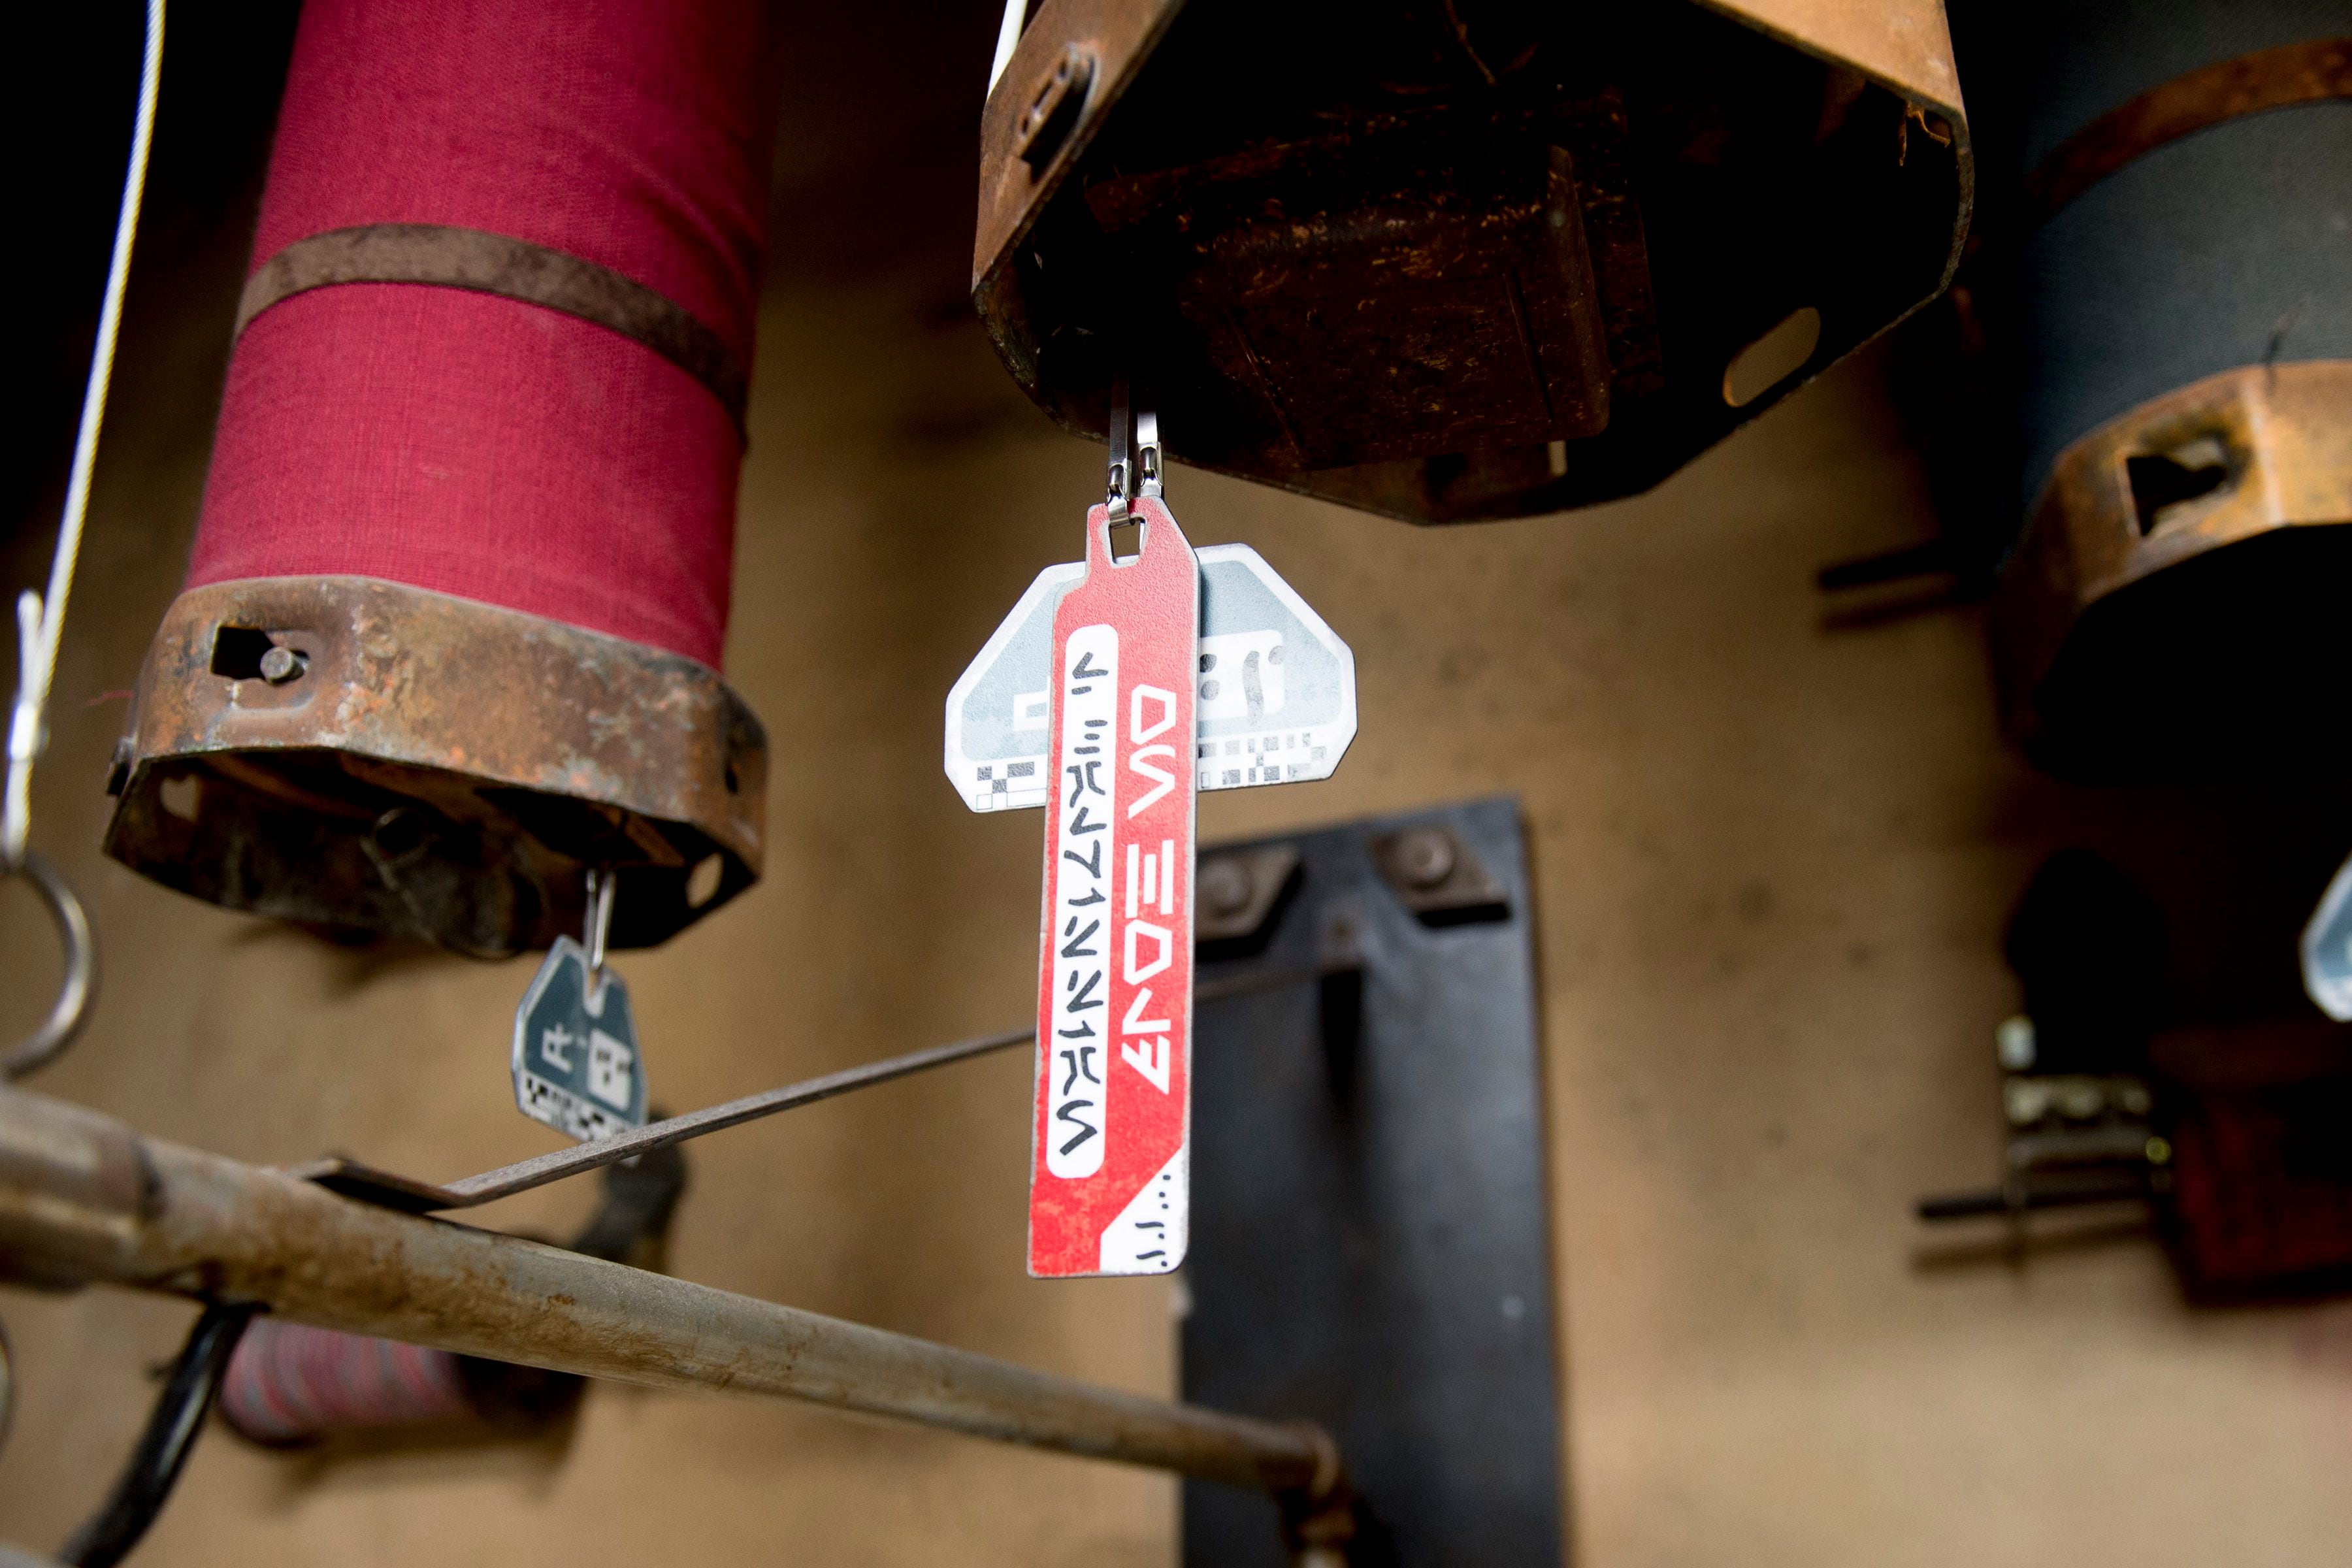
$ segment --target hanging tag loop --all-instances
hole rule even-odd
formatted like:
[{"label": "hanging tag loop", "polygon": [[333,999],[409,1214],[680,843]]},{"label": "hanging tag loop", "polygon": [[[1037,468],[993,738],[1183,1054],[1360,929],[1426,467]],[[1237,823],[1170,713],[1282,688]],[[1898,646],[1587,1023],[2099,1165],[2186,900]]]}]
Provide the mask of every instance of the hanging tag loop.
[{"label": "hanging tag loop", "polygon": [[58,995],[47,1018],[33,1033],[0,1056],[0,1076],[12,1080],[30,1073],[60,1054],[80,1032],[96,990],[98,960],[94,936],[83,905],[55,867],[37,852],[26,850],[13,866],[0,867],[0,881],[17,875],[29,881],[47,907],[60,940],[64,959],[64,973]]}]

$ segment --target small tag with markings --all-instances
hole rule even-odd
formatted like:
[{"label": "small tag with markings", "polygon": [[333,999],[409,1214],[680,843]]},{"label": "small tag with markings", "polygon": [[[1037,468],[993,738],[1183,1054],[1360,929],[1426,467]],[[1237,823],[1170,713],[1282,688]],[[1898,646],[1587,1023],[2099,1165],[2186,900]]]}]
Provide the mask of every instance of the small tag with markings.
[{"label": "small tag with markings", "polygon": [[2352,860],[2347,860],[2334,877],[2303,933],[2300,944],[2302,963],[2307,994],[2326,1015],[2338,1021],[2352,1021]]},{"label": "small tag with markings", "polygon": [[526,1115],[584,1142],[599,1139],[644,1124],[647,1118],[646,1076],[626,986],[615,973],[593,970],[586,948],[567,935],[557,939],[516,1011],[511,1063],[517,1106]]}]

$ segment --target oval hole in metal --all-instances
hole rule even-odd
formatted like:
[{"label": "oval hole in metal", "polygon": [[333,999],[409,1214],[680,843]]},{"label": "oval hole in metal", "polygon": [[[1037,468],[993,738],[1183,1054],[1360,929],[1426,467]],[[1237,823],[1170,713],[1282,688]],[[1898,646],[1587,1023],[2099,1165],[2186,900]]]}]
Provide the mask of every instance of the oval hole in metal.
[{"label": "oval hole in metal", "polygon": [[721,856],[713,852],[697,863],[689,873],[686,883],[685,897],[689,909],[700,909],[715,896],[719,888],[723,868]]},{"label": "oval hole in metal", "polygon": [[200,782],[192,773],[167,778],[160,784],[157,793],[158,800],[165,811],[180,819],[192,822],[196,819],[200,795]]},{"label": "oval hole in metal", "polygon": [[1758,399],[1805,367],[1820,344],[1822,321],[1818,310],[1808,305],[1793,312],[1732,358],[1723,375],[1723,398],[1731,408],[1743,407]]}]

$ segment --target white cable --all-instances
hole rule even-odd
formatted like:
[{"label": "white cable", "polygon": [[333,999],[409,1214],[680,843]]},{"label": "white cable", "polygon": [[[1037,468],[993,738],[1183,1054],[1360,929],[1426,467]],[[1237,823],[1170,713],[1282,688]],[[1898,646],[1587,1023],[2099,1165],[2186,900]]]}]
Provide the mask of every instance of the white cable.
[{"label": "white cable", "polygon": [[1007,0],[989,79],[989,90],[991,95],[1009,64],[1024,27],[1028,0]]},{"label": "white cable", "polygon": [[19,685],[10,727],[5,806],[0,808],[0,867],[20,864],[29,829],[30,782],[33,765],[47,740],[43,720],[82,534],[148,163],[159,94],[165,0],[149,0],[138,114],[113,245],[112,257],[47,595],[26,589],[17,603],[21,650]]}]

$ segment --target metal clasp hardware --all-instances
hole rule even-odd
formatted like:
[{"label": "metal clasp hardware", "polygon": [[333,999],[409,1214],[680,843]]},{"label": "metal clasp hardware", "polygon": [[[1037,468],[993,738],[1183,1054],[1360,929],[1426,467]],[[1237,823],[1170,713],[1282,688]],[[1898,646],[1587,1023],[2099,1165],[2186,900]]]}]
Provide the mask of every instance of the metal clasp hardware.
[{"label": "metal clasp hardware", "polygon": [[587,903],[583,941],[592,985],[601,983],[615,892],[616,876],[614,871],[591,869],[587,874]]},{"label": "metal clasp hardware", "polygon": [[1128,380],[1121,376],[1113,382],[1110,421],[1108,433],[1109,451],[1107,504],[1108,523],[1117,527],[1131,521],[1131,501],[1139,497],[1159,497],[1164,493],[1162,451],[1155,409],[1135,410]]}]

